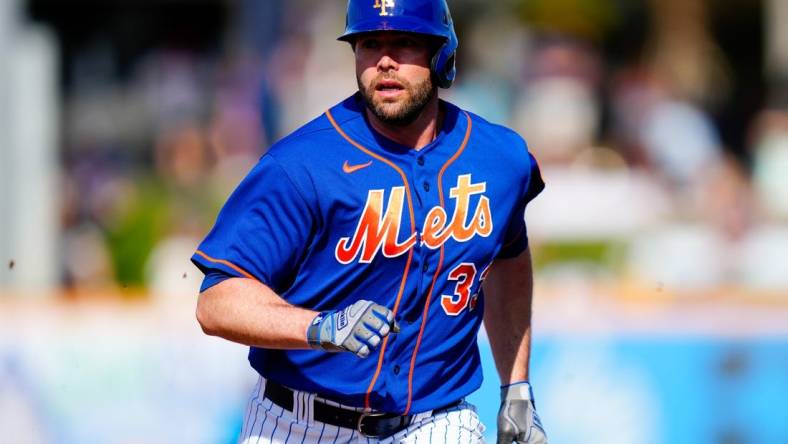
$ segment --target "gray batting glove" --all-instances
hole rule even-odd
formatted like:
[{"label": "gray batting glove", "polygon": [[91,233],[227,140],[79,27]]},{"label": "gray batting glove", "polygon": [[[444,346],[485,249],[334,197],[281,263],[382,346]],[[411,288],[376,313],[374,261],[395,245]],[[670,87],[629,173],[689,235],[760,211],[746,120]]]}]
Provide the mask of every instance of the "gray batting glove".
[{"label": "gray batting glove", "polygon": [[307,339],[310,347],[330,352],[351,352],[362,358],[366,358],[375,350],[382,340],[391,332],[395,333],[399,332],[399,327],[391,310],[367,300],[360,300],[340,310],[328,311],[321,313],[314,318],[307,330]]},{"label": "gray batting glove", "polygon": [[547,438],[540,419],[535,410],[533,393],[530,384],[526,382],[520,382],[501,387],[501,404],[497,420],[498,432],[497,444],[510,444],[514,441],[518,444],[547,444]]}]

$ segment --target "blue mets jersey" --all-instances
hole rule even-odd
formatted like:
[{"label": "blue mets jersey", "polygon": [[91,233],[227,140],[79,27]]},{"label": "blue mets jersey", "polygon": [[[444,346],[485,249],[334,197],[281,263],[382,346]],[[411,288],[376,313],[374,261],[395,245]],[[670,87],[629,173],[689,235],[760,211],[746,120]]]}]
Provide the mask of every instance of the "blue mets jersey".
[{"label": "blue mets jersey", "polygon": [[362,298],[392,309],[402,331],[388,336],[370,357],[364,360],[350,353],[330,353],[314,350],[274,350],[250,347],[249,363],[263,376],[298,390],[316,393],[341,403],[396,413],[412,413],[430,410],[467,395],[480,387],[482,376],[476,337],[482,320],[484,300],[481,284],[494,259],[518,256],[527,246],[524,208],[544,187],[536,162],[518,134],[442,101],[444,125],[434,141],[419,151],[397,144],[375,132],[367,122],[361,98],[357,93],[272,146],[229,198],[213,228],[191,259],[206,275],[203,289],[229,277],[246,277],[265,283],[291,304],[319,311],[342,308]]}]

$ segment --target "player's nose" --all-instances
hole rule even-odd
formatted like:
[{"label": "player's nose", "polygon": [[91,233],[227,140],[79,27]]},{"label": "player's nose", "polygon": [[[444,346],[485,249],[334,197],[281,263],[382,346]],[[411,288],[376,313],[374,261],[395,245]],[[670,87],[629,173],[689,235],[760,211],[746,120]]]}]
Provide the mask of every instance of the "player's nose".
[{"label": "player's nose", "polygon": [[379,60],[377,66],[379,71],[383,71],[383,72],[391,70],[396,70],[399,68],[399,64],[397,62],[390,54],[383,54]]}]

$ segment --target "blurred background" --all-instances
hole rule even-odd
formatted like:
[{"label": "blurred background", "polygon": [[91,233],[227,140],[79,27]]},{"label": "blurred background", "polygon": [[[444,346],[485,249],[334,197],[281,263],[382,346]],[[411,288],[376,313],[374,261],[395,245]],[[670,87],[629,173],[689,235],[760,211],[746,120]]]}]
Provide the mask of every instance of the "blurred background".
[{"label": "blurred background", "polygon": [[[535,327],[532,375],[539,410],[553,444],[788,443],[788,26],[787,0],[450,0],[460,40],[457,83],[442,97],[523,134],[541,165],[548,188],[528,208],[526,217],[536,266]],[[10,443],[233,443],[240,430],[244,406],[255,379],[244,347],[202,335],[193,315],[201,274],[188,260],[231,190],[272,143],[355,91],[351,49],[335,40],[344,28],[344,0],[1,0],[0,5],[0,441]],[[499,385],[484,334],[480,338],[487,380],[472,398],[494,437]]]}]

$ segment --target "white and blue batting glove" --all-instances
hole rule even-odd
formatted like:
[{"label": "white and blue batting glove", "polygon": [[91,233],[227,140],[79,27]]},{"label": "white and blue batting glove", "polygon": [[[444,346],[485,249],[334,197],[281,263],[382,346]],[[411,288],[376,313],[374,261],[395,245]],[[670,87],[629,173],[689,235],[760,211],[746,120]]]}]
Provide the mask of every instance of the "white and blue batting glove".
[{"label": "white and blue batting glove", "polygon": [[307,338],[309,345],[313,348],[331,352],[351,352],[362,358],[368,357],[388,334],[400,332],[392,311],[378,304],[364,300],[360,300],[340,310],[326,311],[321,313],[314,318],[307,330]]},{"label": "white and blue batting glove", "polygon": [[497,444],[510,444],[514,442],[518,444],[548,444],[547,437],[538,415],[535,409],[533,393],[529,383],[525,381],[501,386],[501,404],[497,420],[498,432]]}]

